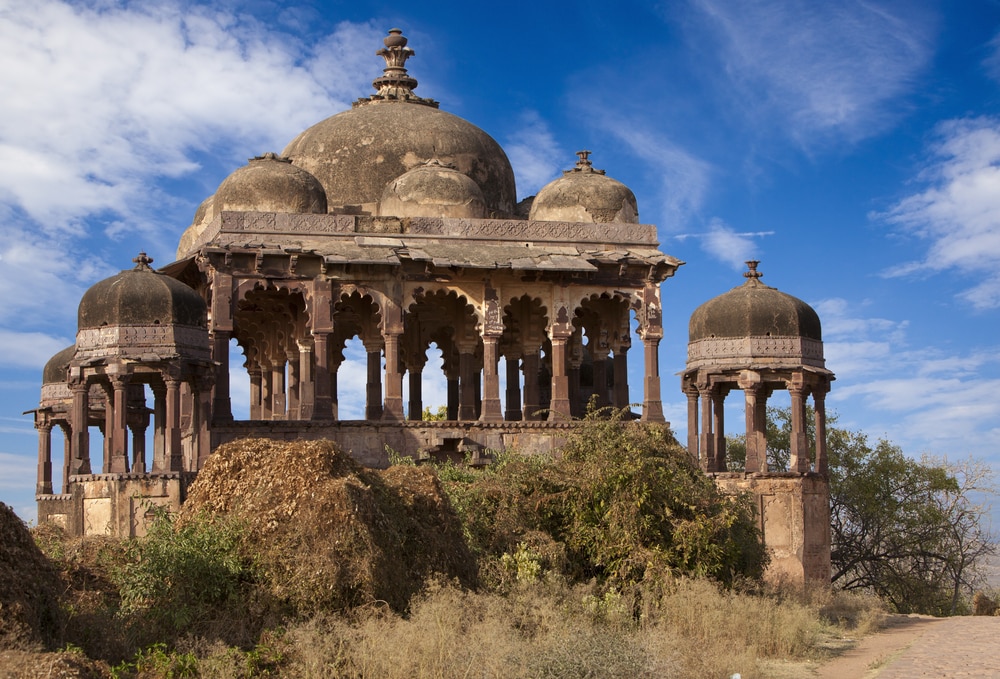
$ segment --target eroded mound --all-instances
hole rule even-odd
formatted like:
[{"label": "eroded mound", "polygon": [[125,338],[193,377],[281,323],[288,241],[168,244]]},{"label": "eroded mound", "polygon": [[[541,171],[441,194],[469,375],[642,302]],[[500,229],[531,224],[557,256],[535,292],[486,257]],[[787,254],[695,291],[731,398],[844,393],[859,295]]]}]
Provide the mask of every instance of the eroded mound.
[{"label": "eroded mound", "polygon": [[415,467],[394,467],[387,470],[364,469],[329,441],[280,442],[253,438],[223,445],[213,453],[191,487],[182,511],[181,521],[200,512],[229,514],[243,522],[273,595],[292,606],[300,615],[385,601],[395,610],[405,610],[411,596],[434,574],[471,585],[477,568],[463,538],[461,526],[432,471]]},{"label": "eroded mound", "polygon": [[23,521],[6,504],[0,503],[0,649],[30,649],[42,646],[52,641],[58,627],[58,578],[50,562],[36,545]]}]

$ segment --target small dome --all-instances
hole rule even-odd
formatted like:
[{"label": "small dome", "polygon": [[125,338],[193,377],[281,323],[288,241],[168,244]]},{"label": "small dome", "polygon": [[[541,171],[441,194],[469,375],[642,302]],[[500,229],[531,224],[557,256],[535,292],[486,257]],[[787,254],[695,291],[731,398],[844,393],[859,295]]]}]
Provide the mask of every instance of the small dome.
[{"label": "small dome", "polygon": [[759,279],[761,275],[756,269],[758,261],[747,262],[750,270],[744,274],[748,279],[744,284],[712,299],[698,307],[691,316],[689,326],[689,342],[710,338],[789,337],[799,337],[822,342],[821,323],[815,310],[803,301],[761,283]]},{"label": "small dome", "polygon": [[223,211],[246,211],[296,213],[327,213],[326,194],[320,182],[309,172],[293,165],[289,159],[279,157],[272,152],[250,159],[248,165],[236,170],[219,185],[212,202],[211,214],[213,218]]},{"label": "small dome", "polygon": [[563,176],[551,182],[541,189],[533,201],[529,216],[531,220],[600,223],[638,223],[638,211],[636,198],[631,190],[619,181],[606,176],[604,170],[594,170],[589,159],[590,151],[581,151],[576,154],[581,158],[572,170],[565,171]]},{"label": "small dome", "polygon": [[75,343],[53,355],[45,365],[43,369],[43,385],[52,384],[60,384],[66,382],[66,373],[70,362],[74,356],[76,349]]},{"label": "small dome", "polygon": [[153,261],[143,253],[133,260],[137,266],[94,284],[84,294],[78,308],[78,331],[106,326],[136,326],[177,325],[206,328],[206,303],[195,290],[175,279],[155,272],[148,265]]},{"label": "small dome", "polygon": [[486,211],[483,194],[479,186],[470,178],[453,167],[436,160],[432,160],[411,170],[390,182],[382,193],[378,213],[384,216],[415,217],[485,218]]},{"label": "small dome", "polygon": [[191,225],[185,230],[180,239],[176,254],[176,259],[180,260],[192,254],[196,244],[211,222],[213,217],[213,210],[214,194],[205,199],[198,207],[195,214]]},{"label": "small dome", "polygon": [[339,113],[314,125],[300,134],[282,152],[297,165],[311,172],[323,186],[331,209],[357,208],[374,214],[385,187],[393,180],[433,159],[448,163],[473,180],[482,191],[487,211],[502,216],[513,215],[516,199],[514,175],[508,158],[498,143],[484,131],[458,116],[439,110],[437,102],[415,96],[416,80],[407,74],[403,64],[414,53],[398,29],[392,29],[385,41],[385,48],[377,52],[387,60],[384,75],[372,82],[378,93],[356,102],[351,110]]}]

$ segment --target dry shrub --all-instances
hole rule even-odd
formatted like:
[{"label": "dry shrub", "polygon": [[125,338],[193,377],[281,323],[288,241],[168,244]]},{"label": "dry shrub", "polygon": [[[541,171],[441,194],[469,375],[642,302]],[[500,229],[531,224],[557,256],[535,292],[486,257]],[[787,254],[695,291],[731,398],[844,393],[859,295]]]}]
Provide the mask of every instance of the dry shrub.
[{"label": "dry shrub", "polygon": [[854,592],[827,588],[810,591],[807,602],[810,606],[817,609],[821,618],[831,624],[860,636],[865,636],[879,631],[884,627],[887,613],[885,603],[870,593]]},{"label": "dry shrub", "polygon": [[56,571],[49,560],[36,545],[26,525],[6,504],[0,503],[0,649],[34,650],[54,642],[60,626],[59,593],[61,589]]},{"label": "dry shrub", "polygon": [[972,601],[973,615],[978,616],[993,616],[1000,615],[1000,607],[995,599],[981,591],[977,591],[973,596]]},{"label": "dry shrub", "polygon": [[656,622],[652,625],[668,629],[689,641],[700,651],[709,648],[716,649],[715,643],[742,649],[759,658],[806,658],[815,647],[822,628],[822,623],[814,609],[803,603],[780,597],[723,590],[713,583],[703,579],[682,579],[675,582],[674,589],[659,600],[655,614]]},{"label": "dry shrub", "polygon": [[288,605],[294,614],[308,615],[325,610],[338,610],[380,601],[401,612],[429,576],[438,573],[471,585],[475,576],[475,563],[465,544],[459,524],[432,470],[399,467],[384,471],[364,469],[330,441],[281,442],[253,439],[229,443],[215,450],[191,488],[179,524],[202,512],[230,514],[246,526],[248,545],[257,556],[270,595]]},{"label": "dry shrub", "polygon": [[105,679],[111,676],[108,666],[104,663],[88,659],[81,651],[64,651],[49,653],[36,653],[20,651],[0,651],[0,679],[48,679],[57,677],[61,679]]}]

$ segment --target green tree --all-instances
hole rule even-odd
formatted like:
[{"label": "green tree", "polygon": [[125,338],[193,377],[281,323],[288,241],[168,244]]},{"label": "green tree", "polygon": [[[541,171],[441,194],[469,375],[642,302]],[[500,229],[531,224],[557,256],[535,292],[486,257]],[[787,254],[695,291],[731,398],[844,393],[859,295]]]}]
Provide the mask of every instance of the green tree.
[{"label": "green tree", "polygon": [[[830,482],[833,583],[841,589],[871,591],[902,613],[916,612],[943,615],[961,612],[963,601],[982,580],[982,568],[987,557],[997,550],[986,522],[990,506],[983,500],[995,492],[992,470],[983,462],[971,459],[957,463],[926,456],[918,460],[906,455],[900,447],[883,438],[873,443],[865,433],[829,426],[827,440]],[[790,409],[768,408],[768,459],[772,469],[787,469],[791,425]],[[734,468],[741,469],[744,449],[741,437],[732,437],[727,447]],[[831,425],[836,422],[835,416],[828,419]],[[814,421],[809,412],[807,422]]]}]

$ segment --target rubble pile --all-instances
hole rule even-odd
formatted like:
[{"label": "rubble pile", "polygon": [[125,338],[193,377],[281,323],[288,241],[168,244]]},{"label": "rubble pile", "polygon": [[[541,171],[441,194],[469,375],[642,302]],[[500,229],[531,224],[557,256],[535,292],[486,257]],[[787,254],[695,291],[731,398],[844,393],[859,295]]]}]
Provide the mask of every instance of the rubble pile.
[{"label": "rubble pile", "polygon": [[471,585],[475,577],[475,562],[464,541],[461,527],[444,494],[433,471],[416,467],[394,467],[387,470],[365,469],[330,441],[278,441],[251,439],[225,444],[214,451],[191,488],[182,510],[181,522],[201,512],[228,514],[246,526],[249,545],[262,568],[272,595],[302,614],[382,602],[401,612],[428,578],[439,575]]},{"label": "rubble pile", "polygon": [[0,649],[32,650],[41,647],[51,642],[57,632],[59,611],[58,598],[60,590],[58,576],[48,558],[39,550],[25,524],[7,504],[0,503]]}]

